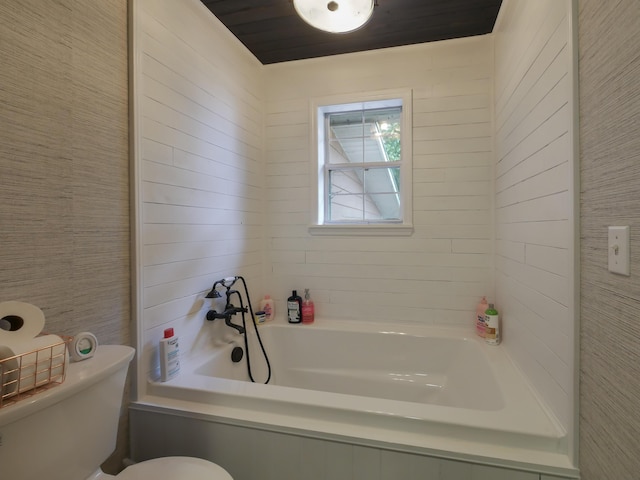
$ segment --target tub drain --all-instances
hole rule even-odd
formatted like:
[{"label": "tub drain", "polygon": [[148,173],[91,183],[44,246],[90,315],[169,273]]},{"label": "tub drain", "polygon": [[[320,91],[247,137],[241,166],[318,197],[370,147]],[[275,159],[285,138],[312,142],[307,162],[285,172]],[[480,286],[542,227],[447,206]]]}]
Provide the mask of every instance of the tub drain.
[{"label": "tub drain", "polygon": [[238,347],[233,348],[231,355],[231,360],[235,363],[237,363],[241,361],[243,357],[243,350],[241,347],[237,346]]}]

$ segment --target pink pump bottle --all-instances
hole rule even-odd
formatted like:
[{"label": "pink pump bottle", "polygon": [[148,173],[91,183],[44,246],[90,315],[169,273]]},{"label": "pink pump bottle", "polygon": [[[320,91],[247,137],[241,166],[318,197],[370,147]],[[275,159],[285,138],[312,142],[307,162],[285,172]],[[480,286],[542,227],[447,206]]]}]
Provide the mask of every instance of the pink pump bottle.
[{"label": "pink pump bottle", "polygon": [[304,299],[302,303],[302,324],[309,324],[314,322],[314,304],[310,297],[309,289],[305,289]]}]

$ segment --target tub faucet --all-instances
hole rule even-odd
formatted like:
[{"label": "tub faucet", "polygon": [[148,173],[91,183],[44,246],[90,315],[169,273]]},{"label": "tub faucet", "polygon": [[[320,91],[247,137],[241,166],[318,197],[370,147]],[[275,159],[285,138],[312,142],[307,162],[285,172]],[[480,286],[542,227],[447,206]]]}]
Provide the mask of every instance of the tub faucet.
[{"label": "tub faucet", "polygon": [[[248,309],[242,305],[242,298],[239,291],[230,289],[233,283],[228,282],[228,278],[215,282],[213,288],[205,298],[221,298],[220,292],[215,288],[219,284],[226,288],[226,301],[223,312],[219,312],[214,309],[208,311],[206,315],[207,320],[212,321],[216,319],[224,319],[226,325],[236,330],[241,334],[245,334],[245,328],[232,322],[232,317],[238,313],[242,313],[243,315],[248,312]],[[234,293],[238,296],[241,306],[236,308],[231,302],[231,297]]]},{"label": "tub faucet", "polygon": [[235,329],[241,334],[245,334],[245,329],[243,326],[235,324],[231,321],[232,316],[236,315],[238,313],[247,313],[247,307],[236,307],[231,304],[227,304],[225,310],[221,313],[216,312],[216,310],[209,310],[206,315],[206,319],[212,321],[216,319],[224,319],[226,325]]},{"label": "tub faucet", "polygon": [[[255,335],[262,351],[267,368],[268,375],[264,383],[268,383],[271,377],[271,366],[256,323],[254,320],[254,313],[246,281],[243,276],[232,276],[215,281],[210,292],[206,296],[206,298],[212,299],[212,306],[206,315],[206,320],[211,321],[218,319],[224,319],[226,325],[236,330],[239,334],[243,335],[246,357],[247,372],[250,380],[255,382],[252,372],[251,363],[249,359],[249,335],[247,335],[247,328],[245,314],[250,313],[250,323],[253,324]],[[237,281],[241,282],[244,288],[244,295],[247,303],[247,307],[243,302],[243,297],[238,290],[230,290]],[[233,323],[231,319],[240,312],[242,325]],[[241,306],[237,307],[231,302],[232,295],[237,295],[237,302]],[[224,290],[224,297],[222,293]]]}]

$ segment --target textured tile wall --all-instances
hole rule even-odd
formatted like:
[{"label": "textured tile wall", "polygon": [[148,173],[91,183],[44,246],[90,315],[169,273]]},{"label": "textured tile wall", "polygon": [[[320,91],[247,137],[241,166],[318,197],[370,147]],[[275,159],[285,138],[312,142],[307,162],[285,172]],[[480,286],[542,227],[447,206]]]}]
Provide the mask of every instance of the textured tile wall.
[{"label": "textured tile wall", "polygon": [[[33,303],[45,312],[47,331],[71,335],[83,331],[93,331],[101,343],[129,344],[130,333],[129,208],[127,45],[127,1],[111,0],[102,2],[25,0],[0,2],[0,301],[17,300]],[[126,432],[123,418],[117,459],[126,447]]]},{"label": "textured tile wall", "polygon": [[[627,479],[638,478],[640,467],[638,440],[640,432],[640,201],[640,90],[638,81],[640,71],[640,4],[635,0],[604,2],[596,0],[580,0],[579,5],[581,197],[581,240],[582,268],[581,277],[580,466],[584,480]],[[607,229],[608,225],[630,225],[631,274],[628,278],[607,272]]]}]

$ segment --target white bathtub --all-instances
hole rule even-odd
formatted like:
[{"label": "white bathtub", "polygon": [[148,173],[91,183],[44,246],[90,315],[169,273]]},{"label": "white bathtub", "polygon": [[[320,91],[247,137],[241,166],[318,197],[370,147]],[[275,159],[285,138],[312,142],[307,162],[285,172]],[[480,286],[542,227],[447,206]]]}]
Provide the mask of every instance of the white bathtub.
[{"label": "white bathtub", "polygon": [[[488,346],[468,330],[410,325],[321,320],[312,325],[264,324],[259,327],[273,369],[269,385],[248,382],[245,361],[235,364],[230,360],[231,344],[183,356],[182,371],[177,379],[164,383],[150,382],[147,394],[133,408],[188,412],[200,418],[210,417],[227,423],[383,448],[444,458],[571,476],[575,472],[567,456],[566,434],[537,399],[527,383],[500,346]],[[251,356],[255,381],[266,379],[266,370],[260,351],[252,347]],[[258,347],[254,337],[249,342]]]}]

